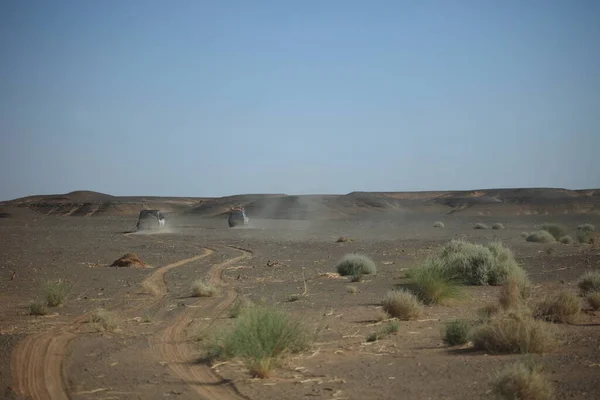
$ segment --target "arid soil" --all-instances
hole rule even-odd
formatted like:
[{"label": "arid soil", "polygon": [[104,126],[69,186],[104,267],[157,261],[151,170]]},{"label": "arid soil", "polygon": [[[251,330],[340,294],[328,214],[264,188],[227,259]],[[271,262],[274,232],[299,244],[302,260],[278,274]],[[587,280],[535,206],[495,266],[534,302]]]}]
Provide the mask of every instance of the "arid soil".
[{"label": "arid soil", "polygon": [[[325,219],[252,219],[249,228],[227,229],[226,217],[201,217],[193,213],[172,214],[164,231],[154,234],[135,234],[135,216],[56,216],[33,213],[0,218],[0,398],[15,399],[310,399],[474,399],[490,397],[490,378],[505,365],[525,356],[495,356],[465,348],[449,348],[441,341],[440,330],[445,320],[458,316],[475,319],[477,308],[497,300],[498,287],[468,287],[469,298],[449,306],[428,306],[417,321],[400,322],[400,331],[375,342],[366,342],[367,335],[382,326],[377,319],[385,293],[404,280],[404,270],[420,263],[452,238],[463,238],[480,244],[498,238],[511,248],[534,282],[537,297],[551,293],[560,287],[572,287],[584,272],[600,269],[600,250],[590,245],[527,243],[520,235],[545,222],[561,222],[574,232],[576,225],[587,222],[600,226],[599,214],[521,215],[475,215],[395,212],[389,210],[345,218]],[[290,357],[266,379],[252,379],[243,364],[235,361],[212,366],[200,360],[207,337],[218,334],[234,323],[226,311],[238,294],[283,308],[319,332],[310,350]],[[600,313],[586,310],[576,324],[552,324],[562,340],[558,350],[535,356],[557,388],[557,399],[600,399]],[[26,315],[29,302],[39,297],[45,280],[61,278],[71,285],[67,300],[44,316]],[[377,262],[378,273],[356,284],[335,274],[336,260],[350,252],[362,252]],[[89,322],[91,312],[100,307],[115,313],[118,327],[112,332]],[[199,277],[221,288],[216,297],[192,297],[190,286]],[[110,267],[111,263],[127,253],[135,253],[149,268]],[[473,230],[476,222],[505,224],[502,230]],[[432,228],[436,220],[444,221],[446,228]],[[348,293],[349,284],[358,288],[357,293]],[[353,240],[337,244],[338,236]]]}]

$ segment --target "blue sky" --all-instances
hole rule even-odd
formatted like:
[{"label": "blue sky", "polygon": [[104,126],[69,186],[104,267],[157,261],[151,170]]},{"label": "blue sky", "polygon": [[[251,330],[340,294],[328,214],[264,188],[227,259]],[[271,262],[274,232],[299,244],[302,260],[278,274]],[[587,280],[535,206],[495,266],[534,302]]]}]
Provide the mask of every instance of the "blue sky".
[{"label": "blue sky", "polygon": [[0,199],[86,189],[118,195],[216,196],[243,193],[345,193],[356,190],[397,191],[522,187],[600,188],[600,170],[597,159],[600,138],[600,1],[458,1],[355,1],[349,0],[197,1],[7,1],[0,2]]}]

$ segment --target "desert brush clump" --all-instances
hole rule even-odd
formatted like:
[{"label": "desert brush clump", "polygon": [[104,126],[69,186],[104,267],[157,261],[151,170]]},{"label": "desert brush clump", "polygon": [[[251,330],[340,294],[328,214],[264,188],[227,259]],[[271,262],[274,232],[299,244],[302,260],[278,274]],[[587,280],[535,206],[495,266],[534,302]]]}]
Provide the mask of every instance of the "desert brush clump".
[{"label": "desert brush clump", "polygon": [[541,230],[549,232],[554,238],[555,240],[559,240],[562,237],[566,235],[567,231],[567,229],[563,226],[559,224],[553,223],[544,223],[540,228]]},{"label": "desert brush clump", "polygon": [[492,227],[492,229],[497,230],[504,229],[504,225],[501,223],[495,223]]},{"label": "desert brush clump", "polygon": [[541,368],[536,364],[532,362],[523,362],[521,361],[508,366],[497,373],[492,382],[492,391],[499,399],[514,400],[548,400],[553,397],[554,389],[553,384],[544,376]]},{"label": "desert brush clump", "polygon": [[354,294],[358,293],[358,288],[355,286],[350,285],[346,286],[346,292],[350,294]]},{"label": "desert brush clump", "polygon": [[488,321],[475,328],[472,335],[472,339],[474,348],[494,354],[541,353],[551,350],[555,347],[556,343],[553,330],[549,329],[548,324],[542,321],[534,319],[527,310],[522,309],[501,312],[490,317]]},{"label": "desert brush clump", "polygon": [[89,321],[97,325],[98,327],[110,332],[114,331],[118,328],[118,324],[116,316],[111,312],[101,308],[97,308],[99,309],[94,310],[90,316]]},{"label": "desert brush clump", "polygon": [[470,322],[464,319],[455,319],[446,322],[442,330],[442,339],[444,343],[450,346],[462,345],[468,342],[470,337],[471,326]]},{"label": "desert brush clump", "polygon": [[425,304],[440,304],[452,299],[458,299],[462,297],[463,293],[460,286],[460,282],[439,258],[434,257],[426,260],[424,266],[420,268],[416,268],[410,271],[409,275],[411,282],[409,285],[411,291]]},{"label": "desert brush clump", "polygon": [[54,281],[50,280],[46,281],[44,285],[44,292],[46,300],[46,304],[51,307],[56,307],[64,303],[68,295],[70,289],[69,284],[61,279],[59,279]]},{"label": "desert brush clump", "polygon": [[361,254],[352,253],[344,256],[337,264],[336,269],[339,274],[343,276],[353,276],[371,274],[375,274],[377,269],[375,262],[368,257]]},{"label": "desert brush clump", "polygon": [[201,279],[196,279],[192,284],[191,289],[193,297],[211,297],[216,296],[219,292],[218,288],[205,282]]},{"label": "desert brush clump", "polygon": [[600,310],[600,292],[593,292],[588,294],[587,294],[585,298],[588,303],[593,310]]},{"label": "desert brush clump", "polygon": [[279,362],[283,356],[289,353],[297,353],[307,349],[310,345],[312,338],[306,328],[284,311],[266,306],[258,305],[242,312],[232,329],[224,335],[220,335],[220,340],[211,343],[207,348],[209,357],[222,359],[239,358],[243,360],[248,368],[252,377],[265,378],[269,377],[271,371]]},{"label": "desert brush clump", "polygon": [[243,296],[238,296],[231,305],[228,309],[228,316],[231,318],[236,318],[240,316],[242,312],[254,305],[252,301]]},{"label": "desert brush clump", "polygon": [[370,333],[366,338],[366,342],[373,342],[384,338],[393,333],[397,332],[400,326],[397,321],[392,321],[385,325],[378,331]]},{"label": "desert brush clump", "polygon": [[474,225],[474,229],[488,229],[488,226],[486,224],[482,223],[478,223]]},{"label": "desert brush clump", "polygon": [[499,298],[499,303],[502,308],[506,310],[511,309],[525,309],[529,307],[528,302],[531,296],[531,284],[527,275],[523,269],[518,269],[511,271],[505,283],[501,288]]},{"label": "desert brush clump", "polygon": [[559,241],[563,244],[571,244],[575,243],[575,241],[571,236],[567,235],[562,237],[561,237]]},{"label": "desert brush clump", "polygon": [[595,227],[594,225],[589,223],[585,223],[577,226],[577,231],[580,232],[591,232],[595,231]]},{"label": "desert brush clump", "polygon": [[441,221],[436,221],[433,225],[433,227],[438,228],[444,228],[445,226],[445,224]]},{"label": "desert brush clump", "polygon": [[31,302],[28,306],[28,313],[29,315],[33,315],[40,316],[45,315],[49,312],[48,311],[44,302],[37,300]]},{"label": "desert brush clump", "polygon": [[382,302],[384,311],[392,317],[404,320],[416,319],[421,313],[423,307],[418,298],[412,293],[404,289],[388,291]]},{"label": "desert brush clump", "polygon": [[590,271],[585,274],[579,278],[577,285],[582,295],[586,295],[589,293],[600,292],[600,271]]},{"label": "desert brush clump", "polygon": [[579,315],[581,310],[581,299],[575,294],[567,290],[562,290],[557,293],[544,300],[538,304],[535,310],[535,317],[551,322],[574,323]]},{"label": "desert brush clump", "polygon": [[541,243],[548,243],[555,242],[556,240],[554,236],[549,232],[545,230],[541,230],[531,233],[526,237],[526,241],[530,242]]}]

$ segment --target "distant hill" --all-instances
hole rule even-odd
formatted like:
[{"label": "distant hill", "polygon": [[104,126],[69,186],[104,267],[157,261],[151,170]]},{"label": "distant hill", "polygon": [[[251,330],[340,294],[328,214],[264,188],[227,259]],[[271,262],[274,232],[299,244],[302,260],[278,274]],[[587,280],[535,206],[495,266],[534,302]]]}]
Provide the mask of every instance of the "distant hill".
[{"label": "distant hill", "polygon": [[517,188],[513,189],[490,189],[467,191],[390,192],[354,192],[342,195],[245,194],[216,198],[137,196],[116,196],[90,191],[77,191],[65,194],[30,196],[0,203],[0,216],[24,215],[25,210],[37,214],[64,216],[115,216],[136,215],[143,208],[160,209],[167,213],[183,213],[205,217],[216,217],[227,213],[231,205],[244,205],[250,218],[303,219],[321,219],[344,218],[371,214],[392,213],[424,213],[482,215],[510,215],[584,213],[600,213],[600,189],[572,190],[552,188]]}]

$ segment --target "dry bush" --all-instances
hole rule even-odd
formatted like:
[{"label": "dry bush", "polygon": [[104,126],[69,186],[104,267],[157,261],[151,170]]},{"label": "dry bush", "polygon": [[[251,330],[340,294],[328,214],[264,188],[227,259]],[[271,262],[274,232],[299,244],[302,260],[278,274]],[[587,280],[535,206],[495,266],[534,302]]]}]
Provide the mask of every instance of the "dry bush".
[{"label": "dry bush", "polygon": [[529,280],[525,271],[521,269],[514,269],[509,275],[505,283],[500,290],[499,301],[500,304],[503,309],[516,309],[527,308],[527,303],[531,295],[531,285]]},{"label": "dry bush", "polygon": [[33,315],[40,316],[45,315],[49,312],[48,311],[44,303],[40,301],[36,300],[37,301],[32,301],[28,306],[28,313],[29,315]]},{"label": "dry bush", "polygon": [[343,243],[350,242],[351,240],[350,238],[342,236],[341,236],[335,241],[338,243]]},{"label": "dry bush", "polygon": [[230,318],[237,318],[243,312],[247,309],[252,307],[254,304],[250,300],[245,297],[240,295],[235,300],[228,309],[228,314]]},{"label": "dry bush", "polygon": [[478,223],[474,225],[474,229],[488,229],[488,226],[486,224],[482,223]]},{"label": "dry bush", "polygon": [[577,226],[577,231],[580,232],[591,232],[595,231],[595,227],[593,224],[585,223],[587,224],[582,224]]},{"label": "dry bush", "polygon": [[61,279],[54,281],[47,281],[44,285],[44,291],[46,300],[46,304],[51,307],[56,307],[64,303],[67,297],[70,290],[69,284]]},{"label": "dry bush", "polygon": [[445,224],[444,223],[440,221],[436,221],[433,225],[433,227],[438,228],[445,228]]},{"label": "dry bush", "polygon": [[600,310],[600,292],[595,292],[587,294],[586,299],[588,303],[593,310]]},{"label": "dry bush", "polygon": [[387,324],[380,330],[376,332],[373,332],[368,335],[366,339],[367,342],[373,342],[384,338],[393,333],[397,332],[400,326],[397,321],[392,321]]},{"label": "dry bush", "polygon": [[461,345],[466,343],[469,341],[471,329],[471,325],[469,321],[462,319],[457,319],[446,322],[442,331],[442,339],[444,343],[450,346]]},{"label": "dry bush", "polygon": [[504,225],[500,223],[495,223],[492,227],[492,229],[497,230],[504,229]]},{"label": "dry bush", "polygon": [[565,244],[572,244],[576,242],[574,240],[571,236],[567,235],[560,238],[560,243]]},{"label": "dry bush", "polygon": [[336,269],[339,274],[343,276],[353,276],[367,274],[376,274],[376,264],[368,257],[364,255],[358,254],[346,254],[337,264]]},{"label": "dry bush", "polygon": [[403,320],[408,320],[418,318],[422,311],[422,305],[414,294],[404,289],[398,289],[400,290],[389,291],[383,300],[383,310],[391,316]]},{"label": "dry bush", "polygon": [[548,400],[552,398],[554,391],[552,383],[542,374],[541,368],[532,363],[518,362],[505,368],[497,374],[492,383],[492,392],[501,399],[514,400]]},{"label": "dry bush", "polygon": [[105,330],[111,332],[115,331],[118,327],[117,317],[112,312],[99,308],[92,313],[90,317],[90,321]]},{"label": "dry bush", "polygon": [[429,258],[423,267],[412,270],[409,275],[411,280],[410,289],[420,300],[426,304],[440,304],[452,299],[458,299],[462,297],[463,293],[459,285],[460,282],[451,274],[451,272],[439,258]]},{"label": "dry bush", "polygon": [[493,285],[500,285],[505,283],[511,274],[521,275],[525,274],[524,270],[520,267],[515,258],[513,252],[499,241],[493,241],[485,247],[493,254],[493,264],[489,267],[488,276],[488,284]]},{"label": "dry bush", "polygon": [[347,293],[354,294],[358,293],[358,288],[355,286],[347,285],[346,288]]},{"label": "dry bush", "polygon": [[549,298],[544,300],[536,306],[535,315],[538,318],[543,319],[551,322],[574,323],[579,315],[581,310],[581,299],[576,295],[570,291],[566,290],[562,290]]},{"label": "dry bush", "polygon": [[559,240],[562,237],[566,235],[567,229],[563,226],[559,224],[553,223],[546,223],[541,226],[541,230],[549,232],[554,238],[555,240]]},{"label": "dry bush", "polygon": [[486,322],[475,329],[472,336],[473,345],[477,349],[487,351],[494,354],[537,353],[542,353],[554,349],[556,344],[554,333],[546,323],[535,319],[524,310],[510,310],[493,316]]},{"label": "dry bush", "polygon": [[539,230],[541,231],[534,232],[530,234],[526,237],[526,241],[530,242],[541,243],[550,243],[555,241],[556,239],[555,238],[552,234],[545,230]]},{"label": "dry bush", "polygon": [[196,279],[192,284],[191,288],[193,297],[211,297],[216,296],[219,292],[218,288],[209,284],[205,283],[202,279]]},{"label": "dry bush", "polygon": [[581,276],[577,284],[580,291],[583,296],[589,293],[596,292],[600,292],[600,271],[591,271]]}]

